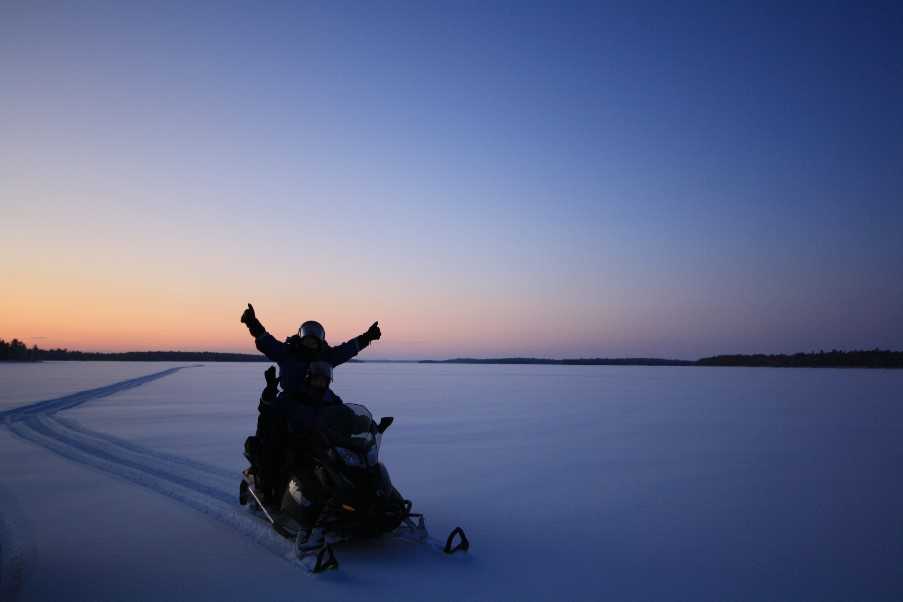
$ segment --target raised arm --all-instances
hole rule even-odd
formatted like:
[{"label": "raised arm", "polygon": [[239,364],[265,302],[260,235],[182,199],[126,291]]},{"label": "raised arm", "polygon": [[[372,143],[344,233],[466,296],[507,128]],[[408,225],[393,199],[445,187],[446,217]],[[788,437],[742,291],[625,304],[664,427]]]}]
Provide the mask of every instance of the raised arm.
[{"label": "raised arm", "polygon": [[241,322],[247,326],[251,335],[255,338],[256,348],[273,361],[278,362],[284,357],[287,352],[287,346],[283,343],[276,340],[273,336],[268,333],[260,322],[256,317],[253,307],[249,302],[247,309],[243,313],[241,317]]},{"label": "raised arm", "polygon": [[381,336],[381,332],[378,325],[378,322],[374,322],[368,330],[364,333],[338,346],[329,348],[329,361],[334,367],[346,362],[352,358],[369,345],[374,340],[378,340]]}]

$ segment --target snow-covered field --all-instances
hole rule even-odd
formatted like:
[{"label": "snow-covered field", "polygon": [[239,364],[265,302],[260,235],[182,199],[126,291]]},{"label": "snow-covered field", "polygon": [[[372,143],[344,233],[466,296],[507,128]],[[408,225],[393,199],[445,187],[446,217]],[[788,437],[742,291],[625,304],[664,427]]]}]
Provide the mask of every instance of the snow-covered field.
[{"label": "snow-covered field", "polygon": [[395,415],[381,452],[398,489],[426,514],[428,527],[439,537],[460,523],[474,546],[467,556],[446,557],[425,547],[392,539],[339,546],[340,570],[312,577],[291,562],[287,544],[236,503],[243,438],[253,431],[264,364],[66,363],[0,364],[0,504],[0,600],[299,600],[401,599],[472,600],[901,600],[903,589],[903,372],[855,370],[353,364],[339,367],[334,388],[345,400],[367,404],[376,416]]}]

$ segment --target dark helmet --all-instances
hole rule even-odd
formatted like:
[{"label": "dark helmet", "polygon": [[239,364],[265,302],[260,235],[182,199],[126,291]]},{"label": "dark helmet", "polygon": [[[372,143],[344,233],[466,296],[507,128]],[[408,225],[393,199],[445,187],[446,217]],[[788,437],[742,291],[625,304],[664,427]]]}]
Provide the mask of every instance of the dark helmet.
[{"label": "dark helmet", "polygon": [[308,336],[312,336],[321,342],[325,342],[325,329],[319,322],[313,321],[305,321],[299,328],[298,333],[301,338]]}]

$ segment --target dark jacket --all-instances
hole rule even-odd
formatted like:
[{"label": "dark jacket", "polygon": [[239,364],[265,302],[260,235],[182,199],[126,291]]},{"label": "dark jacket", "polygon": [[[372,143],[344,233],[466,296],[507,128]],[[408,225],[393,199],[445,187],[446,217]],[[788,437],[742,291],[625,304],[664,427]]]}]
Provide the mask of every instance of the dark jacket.
[{"label": "dark jacket", "polygon": [[293,397],[303,396],[305,392],[305,378],[309,364],[313,361],[325,361],[335,367],[344,363],[353,358],[361,349],[358,336],[336,347],[327,346],[317,354],[307,354],[287,342],[281,342],[265,331],[255,338],[256,347],[268,358],[279,366],[279,380],[283,392],[280,397],[287,395]]},{"label": "dark jacket", "polygon": [[288,431],[297,436],[309,437],[312,432],[317,430],[319,417],[321,409],[328,406],[343,404],[342,399],[333,393],[331,389],[327,389],[322,397],[314,399],[309,397],[290,399],[284,398],[277,402],[277,410],[286,420]]}]

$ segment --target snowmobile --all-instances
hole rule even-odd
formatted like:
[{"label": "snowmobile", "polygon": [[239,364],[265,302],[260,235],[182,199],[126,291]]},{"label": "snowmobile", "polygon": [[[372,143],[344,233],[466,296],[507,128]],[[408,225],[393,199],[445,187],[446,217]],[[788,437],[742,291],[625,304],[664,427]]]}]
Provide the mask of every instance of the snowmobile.
[{"label": "snowmobile", "polygon": [[[287,479],[279,508],[265,505],[256,483],[253,466],[246,469],[240,487],[239,501],[243,505],[253,502],[253,506],[281,536],[296,541],[295,552],[301,561],[312,557],[316,560],[308,569],[315,573],[339,566],[331,544],[358,538],[367,538],[390,534],[406,540],[430,544],[448,554],[469,550],[470,543],[461,527],[453,529],[443,544],[429,537],[423,514],[412,512],[412,502],[404,498],[393,485],[386,468],[379,460],[379,450],[383,434],[393,422],[393,417],[384,417],[377,423],[364,405],[340,403],[320,408],[317,414],[315,435],[309,434],[289,444]],[[316,521],[327,533],[322,546],[312,550],[300,547],[303,504],[305,503],[303,482],[310,483],[311,473],[316,479],[317,488],[326,493],[327,500]],[[292,458],[305,458],[305,462],[293,462]],[[298,475],[307,470],[307,481]],[[314,445],[309,445],[312,438],[316,440]]]}]

